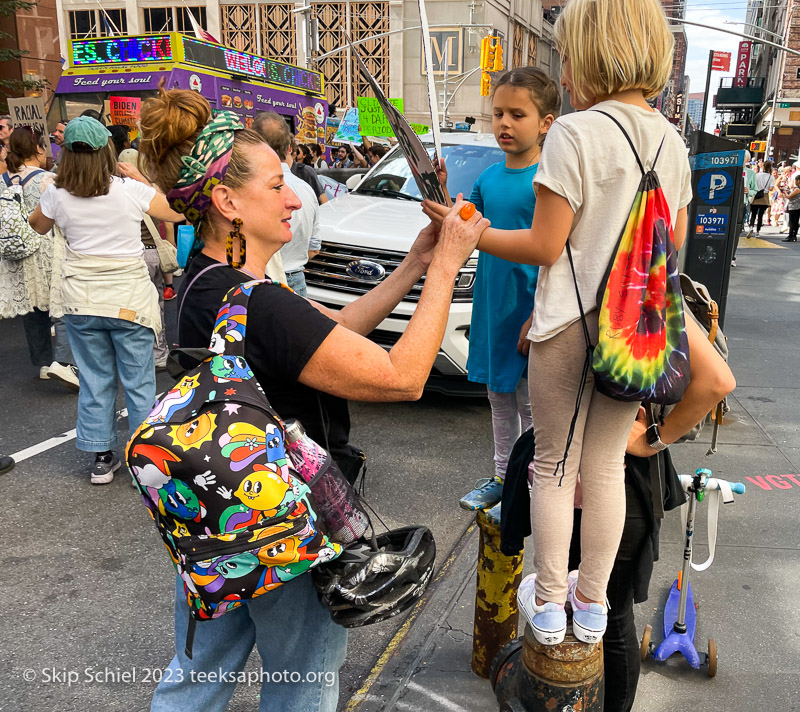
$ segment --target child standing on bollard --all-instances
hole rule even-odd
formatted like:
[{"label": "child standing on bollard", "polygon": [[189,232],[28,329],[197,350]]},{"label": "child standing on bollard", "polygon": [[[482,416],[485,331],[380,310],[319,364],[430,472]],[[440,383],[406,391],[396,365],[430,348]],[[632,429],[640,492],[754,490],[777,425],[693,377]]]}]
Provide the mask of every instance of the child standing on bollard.
[{"label": "child standing on bollard", "polygon": [[[474,293],[468,364],[469,381],[486,384],[491,408],[494,445],[494,477],[478,480],[474,490],[461,499],[460,506],[468,510],[486,509],[487,520],[499,525],[501,494],[511,448],[521,433],[532,425],[527,376],[528,332],[530,325],[539,268],[481,253],[478,263]],[[492,98],[493,130],[497,143],[506,154],[505,161],[490,166],[477,178],[470,200],[496,227],[507,230],[526,229],[532,222],[536,198],[533,187],[545,136],[560,110],[560,92],[556,83],[540,70],[532,67],[521,67],[504,74],[496,84]]]},{"label": "child standing on bollard", "polygon": [[[686,234],[686,207],[691,199],[691,174],[683,142],[664,117],[646,103],[662,91],[671,73],[674,41],[659,0],[570,0],[554,29],[563,65],[562,81],[577,112],[557,119],[549,131],[534,182],[538,187],[537,204],[531,229],[506,231],[489,228],[480,236],[479,249],[505,259],[541,265],[530,333],[530,391],[536,450],[531,467],[533,486],[531,513],[537,574],[523,581],[519,591],[520,605],[537,639],[544,644],[560,644],[566,633],[565,603],[569,597],[573,612],[573,633],[584,642],[597,642],[606,630],[607,619],[606,589],[625,520],[624,456],[627,439],[638,410],[638,403],[615,400],[598,392],[590,369],[582,389],[586,351],[584,324],[576,295],[579,291],[591,342],[598,342],[598,292],[625,225],[643,173],[655,164],[674,230],[674,245],[680,249]],[[579,472],[583,488],[582,557],[578,575],[567,577],[574,494]],[[427,214],[444,210],[426,201],[423,206]],[[571,246],[575,280],[565,248]],[[640,172],[632,148],[645,166]],[[624,132],[601,110],[619,122]]]}]

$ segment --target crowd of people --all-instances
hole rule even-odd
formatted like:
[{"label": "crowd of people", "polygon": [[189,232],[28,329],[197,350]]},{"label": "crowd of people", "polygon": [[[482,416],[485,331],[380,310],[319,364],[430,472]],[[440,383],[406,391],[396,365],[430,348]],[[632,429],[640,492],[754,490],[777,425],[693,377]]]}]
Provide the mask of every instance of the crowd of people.
[{"label": "crowd of people", "polygon": [[[532,426],[536,446],[528,469],[536,572],[520,586],[519,605],[539,642],[550,645],[565,639],[568,601],[575,637],[589,644],[605,637],[606,675],[605,710],[630,711],[638,684],[638,649],[632,604],[647,597],[638,562],[654,532],[646,515],[653,505],[638,486],[632,458],[663,457],[663,450],[693,427],[736,385],[730,371],[688,312],[680,318],[690,357],[690,379],[679,403],[651,424],[637,401],[615,399],[599,389],[586,358],[588,342],[598,340],[599,290],[644,171],[657,171],[674,249],[684,243],[692,182],[684,144],[666,120],[647,103],[664,89],[672,69],[673,37],[659,0],[570,0],[556,23],[555,36],[563,62],[562,83],[576,112],[560,116],[560,87],[539,70],[519,67],[498,78],[492,98],[493,132],[506,158],[477,179],[468,203],[459,195],[452,206],[422,203],[430,222],[416,237],[406,257],[386,280],[338,312],[305,298],[304,266],[320,248],[319,207],[327,198],[316,171],[328,165],[319,147],[296,145],[283,116],[264,111],[247,130],[231,112],[216,113],[196,91],[163,90],[142,105],[138,151],[131,151],[129,134],[86,114],[55,127],[56,172],[48,171],[42,135],[0,117],[6,183],[22,186],[30,227],[45,238],[36,253],[19,261],[0,261],[0,317],[22,316],[31,359],[43,378],[57,378],[78,388],[77,448],[93,454],[90,482],[108,484],[120,466],[114,402],[119,384],[124,388],[131,434],[146,419],[155,399],[155,373],[166,357],[163,304],[169,284],[158,250],[179,222],[195,227],[194,250],[179,289],[178,346],[207,347],[223,296],[241,282],[272,277],[252,290],[243,352],[272,406],[285,418],[297,418],[345,469],[352,452],[347,400],[396,401],[420,397],[442,340],[457,272],[476,248],[480,250],[470,339],[469,378],[488,387],[494,442],[494,474],[462,499],[461,505],[498,521],[511,447]],[[199,672],[241,672],[254,645],[270,669],[338,671],[347,651],[347,631],[333,623],[306,574],[197,627],[193,656],[182,645],[190,617],[180,576],[175,589],[175,655],[153,696],[152,711],[225,710],[236,686],[221,675],[206,683],[194,682]],[[750,225],[760,232],[768,206],[775,221],[788,214],[790,239],[796,240],[800,200],[800,177],[766,163],[747,182]],[[332,712],[337,706],[338,684],[264,686],[259,709]],[[366,338],[424,275],[424,288],[407,328],[389,352]],[[382,158],[383,146],[338,147],[331,167],[367,167]],[[14,465],[0,457],[0,473]],[[446,167],[436,166],[446,189]]]},{"label": "crowd of people", "polygon": [[766,160],[751,161],[748,151],[744,174],[745,184],[745,217],[744,224],[749,227],[746,234],[748,238],[755,236],[760,237],[762,228],[765,223],[779,229],[780,233],[789,233],[783,242],[797,242],[798,225],[800,224],[800,193],[798,193],[798,178],[800,178],[800,159],[789,165],[787,161],[775,166],[772,161]]}]

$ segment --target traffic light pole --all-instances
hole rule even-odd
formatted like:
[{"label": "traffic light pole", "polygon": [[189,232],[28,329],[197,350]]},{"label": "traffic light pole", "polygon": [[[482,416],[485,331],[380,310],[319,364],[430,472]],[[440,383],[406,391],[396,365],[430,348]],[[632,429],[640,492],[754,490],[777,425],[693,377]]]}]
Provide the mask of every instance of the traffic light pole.
[{"label": "traffic light pole", "polygon": [[703,132],[705,129],[705,125],[709,98],[709,94],[713,62],[714,52],[713,50],[709,50],[708,68],[702,109],[701,124],[699,128]]}]

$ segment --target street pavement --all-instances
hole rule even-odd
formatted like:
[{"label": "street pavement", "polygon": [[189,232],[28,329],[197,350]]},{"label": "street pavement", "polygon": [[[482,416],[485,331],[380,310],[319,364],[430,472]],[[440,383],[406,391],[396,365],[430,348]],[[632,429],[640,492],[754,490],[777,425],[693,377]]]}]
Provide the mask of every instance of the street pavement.
[{"label": "street pavement", "polygon": [[[150,519],[123,475],[105,487],[91,487],[86,472],[91,460],[74,448],[74,439],[50,440],[75,428],[76,397],[56,383],[39,381],[28,359],[20,320],[0,321],[0,362],[6,366],[0,385],[0,452],[19,453],[43,443],[40,450],[0,479],[0,495],[6,506],[0,525],[4,573],[0,585],[5,610],[0,627],[0,710],[146,710],[156,676],[172,657],[172,567]],[[676,709],[749,711],[765,707],[798,711],[800,609],[796,605],[800,563],[796,510],[800,493],[800,442],[797,425],[800,373],[800,249],[794,244],[787,249],[766,229],[761,237],[771,248],[744,239],[732,277],[725,330],[730,340],[731,362],[738,384],[717,455],[706,459],[707,440],[673,447],[673,455],[682,473],[706,465],[722,478],[745,481],[748,492],[722,511],[716,559],[710,570],[691,576],[698,605],[698,647],[705,651],[705,638],[715,636],[719,649],[719,674],[713,681],[678,660],[644,666],[635,712]],[[396,619],[353,632],[341,678],[340,710],[486,711],[496,708],[489,684],[469,672],[477,542],[470,516],[457,509],[457,498],[491,470],[490,410],[484,401],[428,395],[415,404],[353,404],[352,440],[370,454],[366,494],[389,527],[418,522],[432,527],[437,541],[439,574],[422,606],[407,619]],[[664,596],[681,562],[682,541],[674,512],[662,529],[661,561],[655,567],[648,602],[637,607],[638,628],[652,622],[657,633]],[[240,684],[230,708],[234,712],[256,710],[259,688]],[[87,681],[86,669],[104,674],[104,681]],[[701,514],[697,539],[705,541],[705,516]],[[169,376],[159,375],[159,388],[170,386]],[[136,682],[118,680],[135,670]],[[247,667],[258,669],[256,652]],[[169,318],[174,319],[174,302],[167,305]]]},{"label": "street pavement", "polygon": [[[155,678],[173,656],[172,620],[174,573],[169,558],[139,497],[121,472],[109,486],[91,486],[87,474],[92,458],[74,448],[77,396],[59,383],[38,380],[38,371],[29,362],[21,319],[0,320],[0,362],[5,366],[0,388],[0,453],[25,455],[38,446],[41,450],[0,478],[0,501],[7,503],[0,525],[1,598],[5,609],[0,627],[0,710],[30,712],[48,709],[69,710],[147,710]],[[431,393],[415,403],[382,404],[352,403],[352,441],[368,453],[366,497],[389,528],[422,523],[434,530],[440,566],[469,524],[469,517],[457,507],[457,496],[471,488],[476,478],[492,473],[490,412],[486,400],[450,398]],[[340,696],[344,706],[404,621],[400,617],[351,633],[346,664],[341,671]],[[257,710],[259,688],[240,684],[229,710],[241,712]],[[174,340],[175,301],[166,304],[170,341]],[[87,683],[86,668],[111,679]],[[159,391],[171,386],[170,376],[158,374]],[[127,440],[127,420],[120,420],[120,441]],[[137,682],[116,681],[134,670]],[[256,652],[248,663],[248,670],[259,669]],[[65,676],[71,672],[80,677],[73,683]],[[117,407],[125,408],[121,395]]]},{"label": "street pavement", "polygon": [[[670,448],[680,473],[692,473],[699,467],[709,467],[717,477],[746,483],[747,492],[721,508],[715,561],[709,570],[690,575],[697,611],[697,649],[706,653],[708,637],[717,639],[719,670],[714,680],[691,668],[678,654],[665,663],[644,662],[634,712],[690,709],[699,712],[749,712],[761,709],[798,710],[797,690],[800,685],[800,611],[796,605],[800,568],[800,534],[796,525],[800,495],[800,443],[797,414],[800,403],[800,248],[781,244],[777,230],[764,229],[761,240],[742,238],[731,280],[725,326],[737,388],[730,400],[731,410],[720,432],[718,453],[706,458],[711,432],[707,428],[697,441]],[[374,668],[368,682],[348,704],[347,712],[390,712],[407,710],[474,712],[498,709],[490,684],[470,670],[478,535],[476,528],[469,530],[445,575],[438,580],[410,626]],[[635,607],[639,634],[647,623],[653,625],[653,642],[660,643],[664,599],[682,564],[683,540],[678,512],[668,513],[661,532],[660,561],[655,565],[648,601]],[[695,563],[706,560],[706,506],[700,505],[695,537]],[[527,542],[524,573],[530,573],[533,547]]]}]

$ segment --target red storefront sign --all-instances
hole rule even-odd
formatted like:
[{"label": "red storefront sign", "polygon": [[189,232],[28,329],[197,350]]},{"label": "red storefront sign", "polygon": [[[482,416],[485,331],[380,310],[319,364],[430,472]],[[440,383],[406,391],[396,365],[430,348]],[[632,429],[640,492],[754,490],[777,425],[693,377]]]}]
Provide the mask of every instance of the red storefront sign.
[{"label": "red storefront sign", "polygon": [[726,72],[730,71],[731,53],[714,51],[713,53],[712,66],[712,71]]},{"label": "red storefront sign", "polygon": [[752,41],[740,41],[738,51],[734,85],[737,87],[746,87],[751,54]]}]

